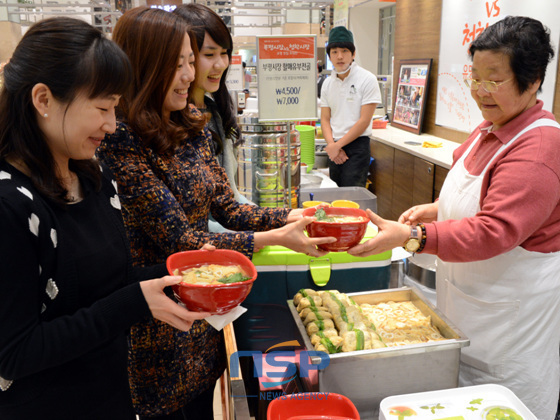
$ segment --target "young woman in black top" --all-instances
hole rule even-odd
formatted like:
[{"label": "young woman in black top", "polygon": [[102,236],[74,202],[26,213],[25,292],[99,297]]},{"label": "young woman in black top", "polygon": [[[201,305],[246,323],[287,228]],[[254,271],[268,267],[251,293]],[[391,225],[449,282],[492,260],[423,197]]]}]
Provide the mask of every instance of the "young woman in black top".
[{"label": "young woman in black top", "polygon": [[168,298],[162,289],[182,279],[170,276],[148,280],[166,274],[164,265],[133,270],[115,182],[110,173],[92,157],[106,134],[116,131],[115,108],[132,78],[129,60],[117,45],[104,38],[101,32],[81,20],[59,17],[38,22],[26,32],[3,71],[4,82],[0,94],[0,419],[96,419],[135,419],[131,401],[127,375],[127,332],[133,324],[152,316],[187,332],[194,321],[209,314],[191,313]]}]

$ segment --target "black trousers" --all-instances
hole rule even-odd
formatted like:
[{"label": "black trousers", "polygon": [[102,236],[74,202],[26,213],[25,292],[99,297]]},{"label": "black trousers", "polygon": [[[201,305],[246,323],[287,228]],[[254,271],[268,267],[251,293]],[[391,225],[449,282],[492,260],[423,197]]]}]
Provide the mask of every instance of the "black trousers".
[{"label": "black trousers", "polygon": [[187,404],[179,410],[171,414],[153,417],[143,416],[139,416],[139,420],[214,420],[213,406],[214,392],[215,385],[208,390],[205,391]]},{"label": "black trousers", "polygon": [[368,136],[362,136],[357,138],[352,142],[342,148],[348,156],[348,160],[339,166],[329,159],[328,161],[329,173],[330,178],[340,187],[354,186],[365,187],[367,180],[371,156],[370,147],[370,140]]}]

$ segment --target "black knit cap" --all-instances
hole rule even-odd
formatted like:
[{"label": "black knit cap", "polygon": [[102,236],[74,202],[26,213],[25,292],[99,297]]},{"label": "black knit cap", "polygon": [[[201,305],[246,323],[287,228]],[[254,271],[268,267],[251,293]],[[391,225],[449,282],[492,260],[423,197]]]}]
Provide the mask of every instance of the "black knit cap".
[{"label": "black knit cap", "polygon": [[329,35],[328,42],[329,44],[336,43],[349,43],[354,44],[353,34],[349,30],[342,26],[337,26],[330,30]]}]

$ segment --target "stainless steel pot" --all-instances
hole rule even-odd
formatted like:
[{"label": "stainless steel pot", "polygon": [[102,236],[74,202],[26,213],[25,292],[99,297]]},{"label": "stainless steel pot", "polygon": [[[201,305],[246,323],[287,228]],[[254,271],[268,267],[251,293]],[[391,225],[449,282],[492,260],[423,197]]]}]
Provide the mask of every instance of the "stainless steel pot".
[{"label": "stainless steel pot", "polygon": [[427,287],[435,290],[436,286],[436,279],[437,257],[427,254],[416,254],[405,260],[405,274],[417,282]]},{"label": "stainless steel pot", "polygon": [[245,114],[237,120],[243,135],[244,142],[238,149],[238,188],[241,193],[252,201],[262,206],[275,207],[297,207],[300,184],[300,165],[301,145],[299,139],[299,132],[295,130],[294,125],[286,122],[260,122],[256,114]]}]

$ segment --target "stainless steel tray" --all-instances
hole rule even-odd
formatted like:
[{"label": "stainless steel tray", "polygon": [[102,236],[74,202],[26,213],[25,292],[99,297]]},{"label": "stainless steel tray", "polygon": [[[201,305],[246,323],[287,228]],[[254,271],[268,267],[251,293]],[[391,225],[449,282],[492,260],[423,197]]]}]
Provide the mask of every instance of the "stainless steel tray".
[{"label": "stainless steel tray", "polygon": [[[383,398],[394,395],[451,388],[457,387],[459,370],[460,348],[470,345],[469,339],[417,291],[405,286],[404,288],[355,293],[347,293],[359,304],[365,303],[374,304],[390,301],[412,301],[425,316],[431,316],[433,325],[437,327],[446,340],[405,346],[341,353],[329,355],[330,361],[328,366],[314,375],[304,378],[300,378],[306,391],[333,392],[345,395],[356,405],[362,419],[376,419],[378,415],[379,405]],[[315,351],[292,300],[288,300],[288,304],[306,350]],[[310,362],[316,365],[323,361],[320,357],[311,355]]]}]

